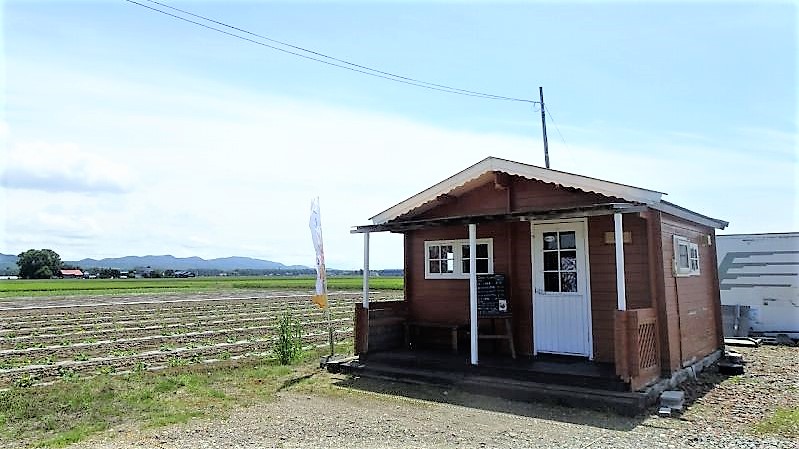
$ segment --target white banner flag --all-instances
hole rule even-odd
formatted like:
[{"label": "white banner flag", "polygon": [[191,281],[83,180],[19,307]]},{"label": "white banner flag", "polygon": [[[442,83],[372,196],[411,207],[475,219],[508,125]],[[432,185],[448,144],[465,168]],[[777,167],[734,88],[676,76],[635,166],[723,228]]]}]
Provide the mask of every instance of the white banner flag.
[{"label": "white banner flag", "polygon": [[311,210],[310,223],[309,223],[314,247],[316,252],[316,269],[317,273],[315,293],[313,297],[313,302],[321,308],[325,308],[328,306],[327,293],[326,275],[324,255],[320,212],[319,205],[319,198],[317,197],[312,201]]}]

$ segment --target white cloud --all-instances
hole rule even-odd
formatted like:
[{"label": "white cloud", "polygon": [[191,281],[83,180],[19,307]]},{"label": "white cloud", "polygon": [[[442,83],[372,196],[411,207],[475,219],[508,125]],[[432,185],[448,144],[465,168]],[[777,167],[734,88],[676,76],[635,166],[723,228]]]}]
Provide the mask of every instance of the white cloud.
[{"label": "white cloud", "polygon": [[131,187],[131,177],[126,167],[111,161],[99,154],[93,154],[83,151],[76,144],[56,144],[45,142],[23,142],[11,147],[8,153],[5,167],[0,176],[0,184],[7,188],[38,190],[49,192],[122,193],[129,191]]},{"label": "white cloud", "polygon": [[[76,88],[31,89],[26,99],[35,105],[47,99],[50,129],[11,121],[14,138],[8,173],[17,173],[0,193],[7,197],[6,237],[0,252],[17,252],[33,247],[54,247],[65,259],[170,253],[179,256],[221,257],[235,255],[270,259],[289,264],[313,265],[314,257],[307,223],[311,198],[320,196],[327,260],[330,267],[355,268],[361,264],[362,236],[349,234],[349,228],[489,155],[541,165],[543,158],[539,138],[448,130],[392,116],[237,91],[227,86],[207,86],[203,89],[185,90],[174,85],[158,87],[108,79],[79,82],[80,74],[64,73],[58,81]],[[609,139],[571,140],[567,147],[551,142],[553,168],[668,192],[673,202],[731,222],[735,231],[769,231],[769,226],[796,227],[788,207],[797,198],[789,180],[795,167],[778,159],[731,151],[690,135],[661,137],[641,134],[612,146]],[[396,267],[403,265],[401,236],[376,234],[372,239],[372,267]],[[784,135],[774,141],[777,154],[786,154]],[[75,145],[58,144],[56,137],[68,135]],[[749,217],[765,214],[770,209],[771,223]],[[756,201],[749,198],[753,191],[769,193]]]}]

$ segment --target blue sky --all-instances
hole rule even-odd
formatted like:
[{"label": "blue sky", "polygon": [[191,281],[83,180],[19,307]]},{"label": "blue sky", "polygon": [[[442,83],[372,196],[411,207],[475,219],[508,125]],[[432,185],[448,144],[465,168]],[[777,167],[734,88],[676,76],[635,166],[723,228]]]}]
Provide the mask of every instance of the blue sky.
[{"label": "blue sky", "polygon": [[[530,104],[486,100],[427,91],[307,61],[188,24],[123,1],[5,1],[2,8],[4,84],[0,156],[0,253],[17,253],[32,247],[52,247],[66,259],[153,254],[210,257],[241,255],[309,265],[315,261],[306,222],[312,196],[320,195],[328,266],[354,268],[361,264],[361,239],[348,233],[349,227],[489,155],[543,165],[540,116]],[[540,85],[555,121],[548,124],[552,168],[668,192],[668,200],[731,223],[725,233],[799,231],[797,147],[797,7],[791,2],[626,3],[480,2],[164,2],[257,33],[365,65],[432,82],[501,95],[535,99]],[[401,239],[389,234],[373,237],[373,267],[400,267],[402,259]]]}]

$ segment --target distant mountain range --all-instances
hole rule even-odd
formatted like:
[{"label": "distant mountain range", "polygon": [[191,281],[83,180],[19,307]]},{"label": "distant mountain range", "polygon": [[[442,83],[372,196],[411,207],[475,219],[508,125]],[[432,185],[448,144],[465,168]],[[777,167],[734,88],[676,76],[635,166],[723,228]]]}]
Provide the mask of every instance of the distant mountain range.
[{"label": "distant mountain range", "polygon": [[[84,268],[113,268],[123,270],[148,267],[160,270],[219,270],[223,271],[244,270],[290,270],[309,269],[309,267],[298,265],[288,266],[278,262],[246,257],[233,257],[217,258],[208,260],[197,257],[180,258],[169,255],[149,255],[145,256],[128,256],[116,258],[93,259],[89,258],[76,261],[63,261],[68,265],[75,265]],[[0,271],[7,267],[16,270],[16,264],[17,256],[0,254]]]},{"label": "distant mountain range", "polygon": [[16,255],[7,255],[0,253],[0,272],[12,271],[16,272],[18,266],[16,265],[17,257]]}]

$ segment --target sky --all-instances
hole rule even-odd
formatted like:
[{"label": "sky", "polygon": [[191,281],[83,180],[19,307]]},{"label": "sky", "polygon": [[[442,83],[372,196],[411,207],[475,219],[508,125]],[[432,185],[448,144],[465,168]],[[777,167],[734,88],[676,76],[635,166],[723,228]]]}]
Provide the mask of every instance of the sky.
[{"label": "sky", "polygon": [[[247,256],[312,267],[315,260],[308,224],[311,200],[319,196],[328,268],[361,268],[363,238],[348,231],[382,211],[490,155],[544,166],[540,114],[533,104],[454,95],[383,80],[304,59],[187,23],[123,0],[69,1],[2,1],[0,148],[0,253],[16,254],[31,248],[52,248],[65,260],[156,254],[204,257]],[[666,192],[666,200],[731,224],[720,234],[799,231],[797,141],[797,5],[792,2],[350,2],[158,1],[255,33],[380,70],[457,88],[537,101],[539,85],[544,87],[551,168]],[[374,234],[371,239],[371,268],[401,268],[403,255],[401,235]],[[136,1],[167,10],[146,0]]]}]

